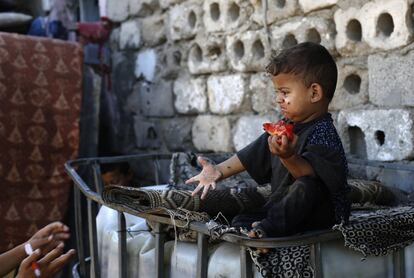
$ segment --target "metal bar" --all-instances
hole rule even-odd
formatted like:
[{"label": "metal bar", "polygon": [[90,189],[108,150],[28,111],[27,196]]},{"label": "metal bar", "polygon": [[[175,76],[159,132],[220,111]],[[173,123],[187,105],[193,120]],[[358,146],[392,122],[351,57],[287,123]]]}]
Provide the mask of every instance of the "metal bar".
[{"label": "metal bar", "polygon": [[252,265],[252,261],[250,257],[250,253],[249,255],[247,249],[245,246],[240,246],[240,264],[241,270],[240,268],[242,278],[253,278]]},{"label": "metal bar", "polygon": [[77,255],[79,262],[79,271],[82,277],[86,277],[86,268],[85,257],[84,246],[83,235],[82,226],[83,228],[82,220],[82,216],[81,199],[82,195],[81,195],[79,190],[76,186],[74,189],[74,196],[75,218],[75,223],[76,223],[75,227],[77,250]]},{"label": "metal bar", "polygon": [[312,266],[314,270],[314,277],[317,278],[321,278],[323,277],[323,273],[321,255],[321,246],[320,242],[316,242],[310,246],[310,254]]},{"label": "metal bar", "polygon": [[98,254],[97,247],[97,240],[96,217],[97,213],[96,204],[92,200],[88,198],[87,200],[88,216],[88,221],[89,243],[90,248],[91,266],[91,276],[97,278],[101,277],[100,276],[100,270]]},{"label": "metal bar", "polygon": [[165,234],[162,230],[163,226],[161,223],[155,223],[155,273],[155,277],[158,278],[163,278],[164,276],[164,252]]},{"label": "metal bar", "polygon": [[208,245],[206,235],[202,233],[197,233],[197,248],[198,246],[197,253],[197,272],[196,277],[199,278],[207,278],[208,266]]},{"label": "metal bar", "polygon": [[126,235],[126,222],[124,214],[122,212],[118,212],[118,255],[119,277],[122,278],[126,278],[127,276],[127,256]]},{"label": "metal bar", "polygon": [[99,164],[95,161],[94,161],[93,165],[92,163],[93,175],[94,179],[95,191],[101,196],[102,196],[103,186],[101,173],[101,169]]},{"label": "metal bar", "polygon": [[392,256],[393,262],[393,277],[396,278],[404,278],[405,276],[405,248],[403,248],[397,251],[394,251]]}]

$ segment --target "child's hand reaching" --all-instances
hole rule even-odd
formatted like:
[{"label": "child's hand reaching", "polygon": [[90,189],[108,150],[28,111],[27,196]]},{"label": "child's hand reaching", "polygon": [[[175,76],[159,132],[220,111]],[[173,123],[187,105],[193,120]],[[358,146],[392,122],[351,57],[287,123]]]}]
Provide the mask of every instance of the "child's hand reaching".
[{"label": "child's hand reaching", "polygon": [[31,245],[34,250],[38,249],[42,249],[42,254],[44,255],[66,240],[70,237],[69,230],[67,226],[60,222],[53,222],[44,227],[35,233],[28,241]]},{"label": "child's hand reaching", "polygon": [[297,143],[298,137],[297,135],[293,134],[293,138],[290,142],[285,134],[279,137],[280,136],[274,135],[268,137],[268,142],[269,148],[271,153],[278,156],[283,159],[287,159],[295,154],[295,148]]},{"label": "child's hand reaching", "polygon": [[217,166],[210,163],[202,157],[198,157],[198,161],[201,165],[203,168],[201,172],[197,175],[191,178],[185,182],[187,184],[195,182],[199,182],[197,186],[192,193],[192,196],[196,195],[201,189],[203,189],[201,197],[203,200],[206,196],[211,186],[214,190],[216,187],[216,181],[218,181],[223,175],[221,171],[217,168]]},{"label": "child's hand reaching", "polygon": [[19,268],[16,278],[27,278],[36,277],[32,264],[36,262],[39,267],[40,273],[40,277],[55,277],[56,273],[60,271],[73,257],[76,251],[72,249],[63,254],[63,248],[65,244],[61,243],[53,249],[42,257],[42,252],[38,249],[29,256],[22,261]]}]

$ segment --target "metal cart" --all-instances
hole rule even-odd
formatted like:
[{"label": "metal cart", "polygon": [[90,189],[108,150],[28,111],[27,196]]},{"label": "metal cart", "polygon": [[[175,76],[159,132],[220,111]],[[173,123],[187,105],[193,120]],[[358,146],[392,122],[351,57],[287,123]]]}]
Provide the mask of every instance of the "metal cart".
[{"label": "metal cart", "polygon": [[[76,185],[74,191],[76,223],[77,249],[79,262],[74,266],[74,277],[100,277],[99,261],[97,247],[97,238],[96,217],[99,206],[104,204],[101,196],[103,185],[101,171],[101,165],[133,162],[148,163],[152,165],[153,175],[155,184],[160,184],[160,175],[161,165],[169,162],[172,154],[138,154],[125,156],[77,159],[66,163],[65,169]],[[303,245],[311,245],[311,261],[316,277],[322,277],[321,254],[321,242],[340,239],[341,235],[339,231],[326,230],[322,231],[315,231],[295,236],[260,239],[251,239],[247,237],[231,234],[225,234],[220,239],[240,246],[241,277],[253,277],[252,264],[251,259],[247,252],[246,247],[265,248],[287,247]],[[139,213],[125,206],[108,204],[104,205],[118,211],[118,224],[119,238],[118,249],[119,277],[127,277],[126,228],[124,213],[128,213],[155,222],[155,238],[156,242],[154,259],[156,270],[156,277],[164,277],[163,265],[165,236],[163,232],[163,226],[172,224],[170,217],[159,215]],[[208,256],[207,247],[207,240],[209,233],[205,223],[197,222],[191,222],[188,227],[197,232],[198,255],[197,260],[197,277],[207,277]],[[350,167],[371,167],[389,170],[395,181],[399,182],[394,173],[401,171],[408,171],[410,175],[414,177],[414,170],[412,165],[393,163],[386,163],[354,159],[349,159]],[[403,250],[393,254],[394,278],[405,277],[404,254]],[[93,182],[89,186],[81,176],[80,172],[89,172],[93,177]],[[82,199],[86,197],[87,219],[83,219]],[[87,223],[88,242],[82,236],[84,232],[83,228]],[[181,225],[186,223],[176,219],[176,224]],[[404,176],[400,178],[403,183]]]}]

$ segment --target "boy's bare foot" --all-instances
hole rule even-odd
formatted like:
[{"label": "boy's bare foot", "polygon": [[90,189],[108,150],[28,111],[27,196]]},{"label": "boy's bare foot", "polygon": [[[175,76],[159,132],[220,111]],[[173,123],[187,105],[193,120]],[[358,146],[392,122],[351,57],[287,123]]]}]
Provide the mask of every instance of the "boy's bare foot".
[{"label": "boy's bare foot", "polygon": [[[251,238],[261,238],[261,237],[257,232],[256,228],[260,222],[255,222],[251,224],[253,229],[248,232],[248,237]],[[270,250],[267,248],[257,248],[257,249],[258,254],[265,254],[269,252]]]}]

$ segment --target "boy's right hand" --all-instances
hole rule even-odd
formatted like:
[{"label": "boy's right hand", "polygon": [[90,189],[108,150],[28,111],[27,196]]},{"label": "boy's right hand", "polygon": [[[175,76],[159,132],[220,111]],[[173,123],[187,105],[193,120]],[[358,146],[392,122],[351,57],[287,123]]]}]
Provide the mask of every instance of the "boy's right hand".
[{"label": "boy's right hand", "polygon": [[202,157],[198,157],[198,161],[201,165],[203,169],[202,170],[199,174],[189,179],[185,182],[187,184],[195,182],[199,182],[197,186],[192,193],[192,196],[196,195],[202,189],[203,189],[201,197],[201,200],[205,198],[211,186],[214,190],[216,187],[216,181],[218,181],[223,175],[223,173],[214,165],[210,163]]}]

